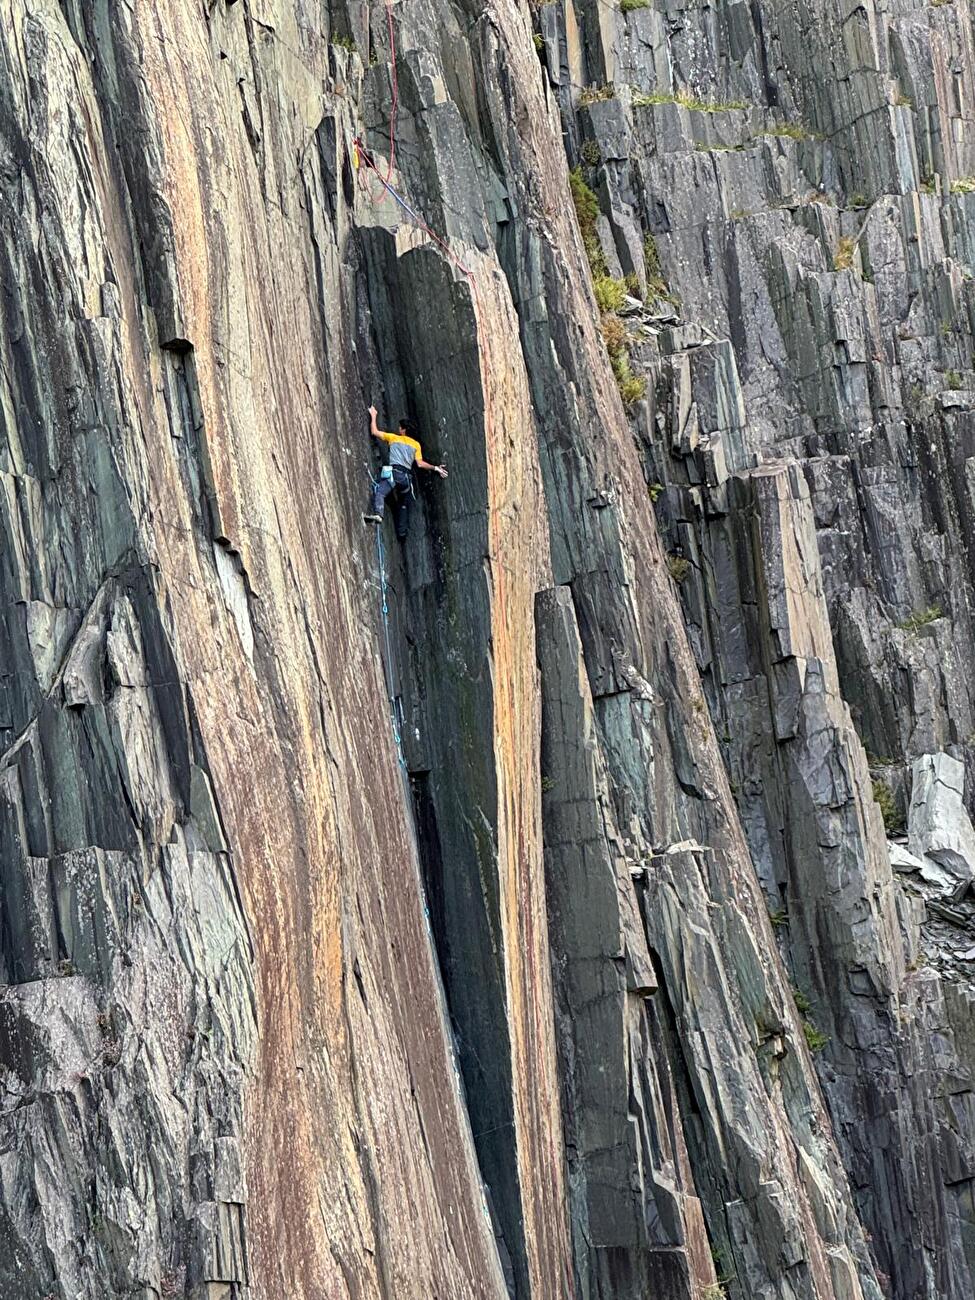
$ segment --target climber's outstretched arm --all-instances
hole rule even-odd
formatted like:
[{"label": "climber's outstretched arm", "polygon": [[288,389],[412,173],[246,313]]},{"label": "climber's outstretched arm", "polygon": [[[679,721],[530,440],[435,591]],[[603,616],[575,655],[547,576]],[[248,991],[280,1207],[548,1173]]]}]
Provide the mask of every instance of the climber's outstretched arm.
[{"label": "climber's outstretched arm", "polygon": [[418,468],[433,471],[437,473],[443,478],[447,478],[447,471],[445,467],[441,465],[435,465],[418,458],[416,464]]},{"label": "climber's outstretched arm", "polygon": [[382,431],[378,428],[377,419],[377,408],[373,405],[369,406],[370,422],[370,431],[371,435],[384,440],[389,441],[392,435]]}]

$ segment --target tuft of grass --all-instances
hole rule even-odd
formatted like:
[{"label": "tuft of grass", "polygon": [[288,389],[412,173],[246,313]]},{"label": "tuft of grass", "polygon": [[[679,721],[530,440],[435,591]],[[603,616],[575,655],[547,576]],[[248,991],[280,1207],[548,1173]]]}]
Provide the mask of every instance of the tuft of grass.
[{"label": "tuft of grass", "polygon": [[856,240],[850,236],[844,236],[839,241],[834,258],[834,269],[838,271],[846,270],[851,267],[856,246]]},{"label": "tuft of grass", "polygon": [[623,278],[623,283],[627,294],[634,298],[642,298],[642,291],[638,276],[632,272],[627,274]]},{"label": "tuft of grass", "polygon": [[610,83],[602,86],[591,86],[584,89],[581,94],[580,103],[583,107],[599,102],[611,99],[615,96],[615,88]]},{"label": "tuft of grass", "polygon": [[803,1020],[802,1026],[807,1045],[811,1052],[817,1052],[823,1049],[829,1041],[829,1037],[807,1020]]},{"label": "tuft of grass", "polygon": [[658,499],[665,489],[664,485],[655,481],[648,486],[648,493],[652,504],[655,504]]},{"label": "tuft of grass", "polygon": [[710,1251],[715,1272],[720,1278],[726,1275],[724,1252],[721,1247],[712,1243],[710,1247]]},{"label": "tuft of grass", "polygon": [[849,205],[852,209],[861,209],[868,206],[868,199],[864,193],[857,191],[850,196]]},{"label": "tuft of grass", "polygon": [[653,92],[635,92],[632,98],[633,105],[639,107],[674,103],[693,111],[716,113],[746,109],[752,107],[747,101],[712,101],[700,99],[685,89],[673,93]]},{"label": "tuft of grass", "polygon": [[763,136],[772,137],[786,137],[797,140],[805,140],[822,138],[801,124],[783,122],[774,124],[768,127],[759,134]]},{"label": "tuft of grass", "polygon": [[533,33],[533,41],[536,49],[540,54],[544,49],[544,40],[541,34],[536,32],[537,33]]},{"label": "tuft of grass", "polygon": [[647,385],[645,377],[635,375],[631,372],[622,376],[617,375],[617,385],[624,407],[629,410],[645,397]]},{"label": "tuft of grass", "polygon": [[643,247],[645,270],[647,285],[647,301],[651,303],[660,298],[677,306],[677,298],[669,292],[668,286],[663,276],[658,250],[655,239],[652,233],[646,232]]},{"label": "tuft of grass", "polygon": [[633,374],[627,352],[622,349],[615,353],[610,353],[611,365],[620,395],[625,408],[629,410],[645,396],[647,384],[645,378]]},{"label": "tuft of grass", "polygon": [[715,143],[709,144],[701,142],[694,143],[694,150],[698,152],[741,151],[745,148],[743,144],[731,144]]},{"label": "tuft of grass", "polygon": [[580,166],[572,170],[569,174],[571,194],[584,247],[593,277],[604,276],[608,273],[605,258],[600,245],[596,225],[600,212],[598,200],[594,192],[586,183]]},{"label": "tuft of grass", "polygon": [[788,912],[784,909],[778,909],[769,913],[769,918],[771,923],[774,928],[779,928],[788,925]]},{"label": "tuft of grass", "polygon": [[934,605],[913,613],[905,620],[896,625],[900,630],[915,632],[921,627],[935,621],[943,616],[940,606]]},{"label": "tuft of grass", "polygon": [[959,391],[962,387],[962,377],[958,371],[952,369],[945,372],[945,380],[948,388],[953,391]]},{"label": "tuft of grass", "polygon": [[936,189],[935,177],[933,173],[926,173],[922,178],[919,184],[920,191],[926,194],[934,194]]},{"label": "tuft of grass", "polygon": [[968,176],[959,178],[953,181],[950,186],[950,190],[952,194],[975,192],[975,176]]},{"label": "tuft of grass", "polygon": [[809,997],[793,983],[791,990],[796,1007],[800,1015],[804,1036],[810,1051],[820,1051],[829,1040],[814,1024],[808,1017],[812,1009]]},{"label": "tuft of grass", "polygon": [[680,584],[686,579],[690,571],[691,567],[690,561],[684,557],[673,554],[668,554],[666,558],[667,567],[670,575],[676,583]]},{"label": "tuft of grass", "polygon": [[807,1015],[811,1010],[811,1003],[807,995],[796,986],[792,984],[791,989],[796,1006],[801,1015]]},{"label": "tuft of grass", "polygon": [[597,197],[584,180],[580,166],[569,173],[571,194],[591,273],[595,298],[602,316],[601,327],[615,378],[624,405],[628,410],[644,397],[647,385],[645,377],[633,375],[625,345],[627,337],[625,327],[615,314],[624,305],[627,294],[631,289],[638,292],[640,286],[627,278],[617,279],[609,275],[605,257],[599,242],[596,224],[600,211]]},{"label": "tuft of grass", "polygon": [[627,341],[627,331],[619,317],[612,313],[608,313],[602,316],[601,327],[606,348],[611,357],[623,351]]},{"label": "tuft of grass", "polygon": [[570,187],[578,221],[584,233],[594,225],[600,211],[597,197],[590,187],[586,183],[582,175],[581,168],[577,167],[569,173]]},{"label": "tuft of grass", "polygon": [[634,91],[632,98],[632,104],[637,107],[644,107],[678,102],[674,94],[662,92],[650,92]]},{"label": "tuft of grass", "polygon": [[725,1286],[722,1282],[715,1282],[706,1285],[701,1292],[701,1300],[724,1300],[727,1294]]},{"label": "tuft of grass", "polygon": [[913,109],[913,101],[908,97],[902,93],[898,93],[894,99],[895,106]]},{"label": "tuft of grass", "polygon": [[646,274],[648,280],[662,276],[662,270],[658,250],[653,233],[647,232],[644,238],[643,248]]},{"label": "tuft of grass", "polygon": [[339,34],[332,37],[330,43],[351,52],[357,52],[357,46],[353,38],[347,34]]},{"label": "tuft of grass", "polygon": [[633,375],[626,346],[629,337],[625,326],[618,316],[611,310],[604,313],[601,320],[601,327],[605,344],[619,392],[624,405],[629,410],[644,397],[647,385],[644,377]]},{"label": "tuft of grass", "polygon": [[546,775],[542,775],[540,782],[541,791],[546,793],[551,791],[555,787],[555,783],[554,779]]},{"label": "tuft of grass", "polygon": [[873,798],[880,808],[886,832],[888,836],[902,833],[904,829],[904,818],[898,807],[890,787],[881,781],[874,781],[872,785]]},{"label": "tuft of grass", "polygon": [[588,139],[582,143],[580,151],[581,158],[589,167],[597,167],[601,161],[601,154],[597,142],[592,139]]},{"label": "tuft of grass", "polygon": [[616,279],[608,275],[600,275],[593,278],[593,286],[597,304],[601,312],[615,312],[624,306],[627,293],[625,282],[621,279]]},{"label": "tuft of grass", "polygon": [[625,14],[637,10],[652,7],[652,0],[621,0],[620,8],[621,12]]}]

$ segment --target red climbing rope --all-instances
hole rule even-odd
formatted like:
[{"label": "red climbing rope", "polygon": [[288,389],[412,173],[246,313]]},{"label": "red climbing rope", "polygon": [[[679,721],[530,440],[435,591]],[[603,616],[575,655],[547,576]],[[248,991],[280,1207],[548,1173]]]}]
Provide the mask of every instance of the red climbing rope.
[{"label": "red climbing rope", "polygon": [[[481,366],[481,392],[484,399],[484,430],[486,446],[490,449],[494,444],[494,416],[490,385],[491,370],[489,357],[485,357],[480,342],[485,332],[482,328],[481,301],[477,291],[477,280],[473,272],[454,251],[420,215],[381,175],[368,150],[357,136],[352,142],[357,162],[376,174],[381,186],[433,241],[471,284],[471,302],[474,313],[474,334],[476,334],[478,362]],[[493,551],[499,562],[502,552],[497,517],[491,516],[489,527],[494,545]],[[498,589],[498,601],[502,626],[506,618],[503,583]]]},{"label": "red climbing rope", "polygon": [[[376,176],[383,188],[458,269],[470,284],[484,417],[484,435],[489,463],[493,460],[495,435],[491,381],[491,358],[483,343],[487,333],[482,327],[483,319],[477,280],[474,271],[453,251],[449,245],[391,185],[395,156],[395,130],[398,99],[396,55],[391,0],[386,0],[391,56],[392,103],[390,121],[389,159],[384,178],[359,137],[355,137],[353,145],[357,172],[362,164]],[[489,556],[496,574],[492,579],[497,605],[496,626],[504,637],[508,624],[507,611],[508,597],[504,574],[501,515],[501,508],[489,499],[488,520]],[[386,649],[386,662],[390,667],[386,677],[393,731],[401,771],[408,783],[409,775],[403,750],[401,722],[393,689],[386,571],[381,529],[376,527],[377,554],[382,592],[382,610]],[[506,705],[499,712],[512,721],[518,712],[511,697],[514,689],[510,676],[502,673],[497,687]],[[564,1264],[565,1294],[574,1298],[575,1290],[569,1269]],[[520,844],[520,824],[513,811],[510,815],[512,830]],[[371,202],[376,202],[366,179],[363,175],[360,180]]]},{"label": "red climbing rope", "polygon": [[[391,83],[391,106],[389,124],[389,147],[385,179],[374,169],[383,185],[388,185],[395,167],[396,129],[398,109],[398,87],[397,54],[392,6],[392,0],[385,0],[385,4],[390,51]],[[374,204],[378,199],[367,184],[365,188],[370,202]]]},{"label": "red climbing rope", "polygon": [[[353,142],[357,159],[375,174],[386,191],[411,217],[418,227],[427,234],[470,282],[476,329],[480,340],[482,315],[477,282],[474,272],[453,251],[445,239],[440,236],[380,173],[371,156],[362,144],[360,138],[356,137]],[[493,435],[493,424],[490,393],[486,381],[483,385],[486,435],[490,441]],[[477,348],[480,354],[480,342]]]},{"label": "red climbing rope", "polygon": [[[398,101],[397,59],[391,0],[385,0],[390,43],[392,96],[390,131],[389,158],[385,178],[380,172],[371,155],[357,135],[353,142],[357,171],[362,164],[375,175],[384,189],[444,253],[470,282],[479,360],[483,360],[480,340],[482,333],[482,313],[477,282],[474,272],[453,251],[448,244],[393,187],[390,182],[395,158],[395,132]],[[490,367],[485,363],[482,384],[486,440],[489,446],[493,443],[493,423],[492,398],[488,381]],[[371,203],[375,201],[368,185],[362,180]]]},{"label": "red climbing rope", "polygon": [[413,219],[417,226],[422,230],[438,245],[465,276],[469,278],[474,286],[474,274],[452,250],[447,242],[432,229],[429,225],[380,173],[373,159],[362,143],[361,138],[357,137],[352,141],[358,160],[374,173],[386,191]]},{"label": "red climbing rope", "polygon": [[395,162],[395,136],[398,100],[397,57],[391,0],[385,0],[391,59],[391,103],[389,141],[389,155],[386,180],[390,180]]}]

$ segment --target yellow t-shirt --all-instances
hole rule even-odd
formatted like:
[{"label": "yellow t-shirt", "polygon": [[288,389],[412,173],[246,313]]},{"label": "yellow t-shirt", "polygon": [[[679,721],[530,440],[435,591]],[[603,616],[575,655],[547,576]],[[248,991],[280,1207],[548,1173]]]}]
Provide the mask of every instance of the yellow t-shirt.
[{"label": "yellow t-shirt", "polygon": [[421,445],[415,440],[399,433],[379,432],[379,437],[390,445],[389,460],[391,465],[410,470],[415,460],[423,460]]}]

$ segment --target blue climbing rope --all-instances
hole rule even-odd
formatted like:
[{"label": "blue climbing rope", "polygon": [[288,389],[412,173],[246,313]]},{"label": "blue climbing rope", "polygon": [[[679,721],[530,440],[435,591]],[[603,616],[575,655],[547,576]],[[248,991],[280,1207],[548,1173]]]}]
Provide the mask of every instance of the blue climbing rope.
[{"label": "blue climbing rope", "polygon": [[392,656],[389,620],[388,589],[385,561],[385,552],[382,536],[382,525],[375,525],[378,564],[381,589],[381,607],[385,642],[384,673],[390,710],[391,721],[399,763],[404,773],[408,771],[403,749],[401,732],[392,677]]}]

